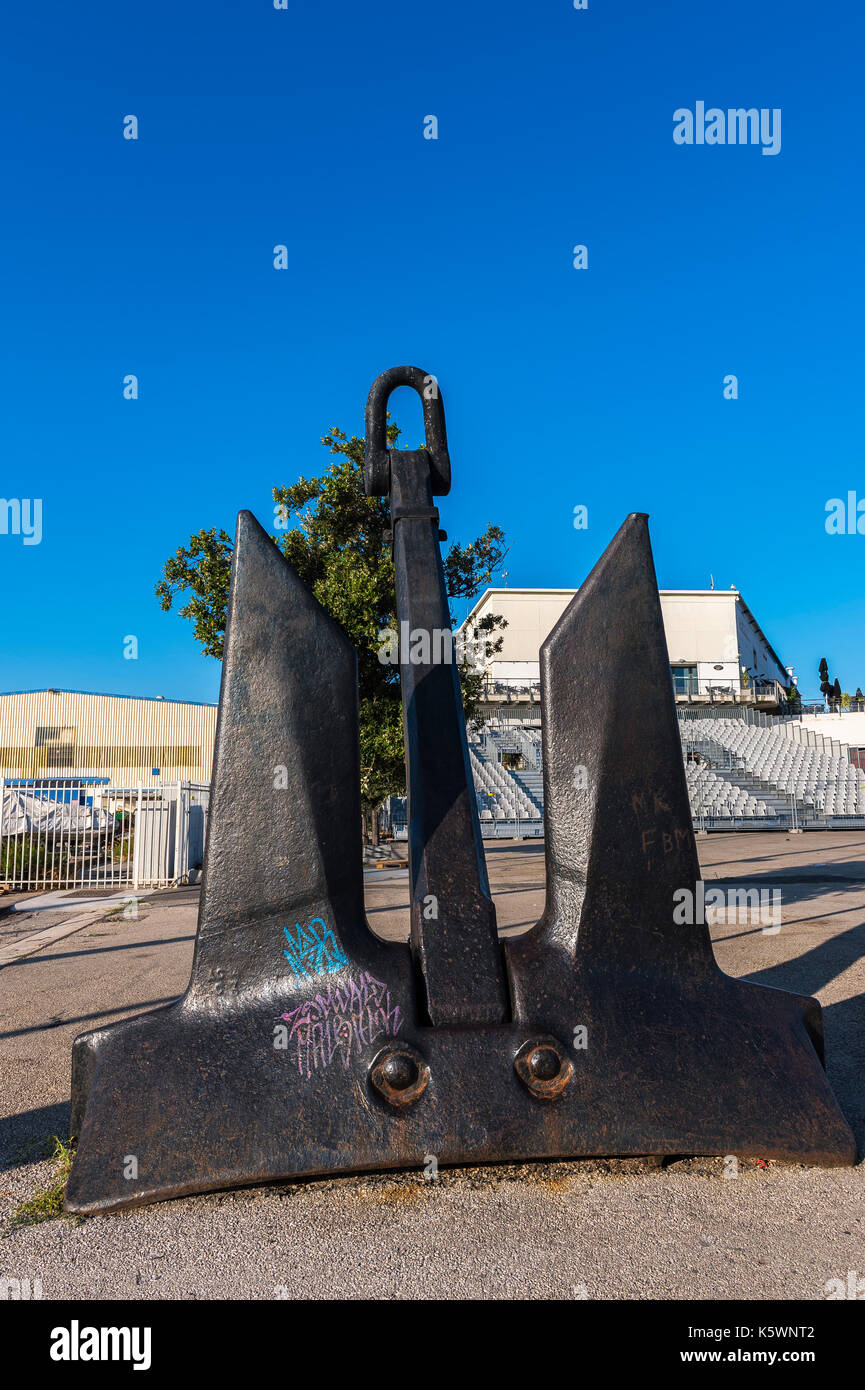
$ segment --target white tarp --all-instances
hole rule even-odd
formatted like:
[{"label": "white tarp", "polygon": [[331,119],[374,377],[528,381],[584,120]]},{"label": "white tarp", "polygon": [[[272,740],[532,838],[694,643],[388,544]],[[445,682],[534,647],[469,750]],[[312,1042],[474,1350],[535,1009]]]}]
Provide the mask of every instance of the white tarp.
[{"label": "white tarp", "polygon": [[0,834],[5,838],[11,835],[33,832],[40,834],[67,834],[93,830],[102,831],[110,828],[113,818],[104,809],[80,804],[78,800],[64,802],[32,788],[22,787],[7,787],[3,789],[2,814],[0,821]]}]

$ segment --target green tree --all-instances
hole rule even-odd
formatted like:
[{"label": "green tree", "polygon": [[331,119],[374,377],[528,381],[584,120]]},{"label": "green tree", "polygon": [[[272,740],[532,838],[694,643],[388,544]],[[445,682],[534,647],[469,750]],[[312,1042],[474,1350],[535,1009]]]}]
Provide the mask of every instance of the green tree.
[{"label": "green tree", "polygon": [[[361,799],[365,818],[377,810],[388,796],[405,791],[403,740],[398,666],[379,661],[382,632],[397,627],[388,499],[365,496],[363,484],[364,440],[332,428],[321,440],[335,460],[323,475],[273,489],[275,542],[328,613],[338,622],[357,650],[360,706]],[[155,589],[163,610],[170,610],[181,595],[187,596],[177,612],[193,624],[194,635],[207,656],[222,658],[233,543],[225,529],[200,530],[167,561]],[[491,579],[506,553],[504,532],[491,524],[481,536],[467,545],[452,544],[443,562],[448,596],[470,601]],[[467,720],[475,720],[484,676],[463,661],[460,674]],[[495,632],[506,625],[503,618],[490,614],[479,623],[479,642],[486,657],[501,649],[502,637]],[[389,422],[388,442],[394,446],[401,431]]]},{"label": "green tree", "polygon": [[797,712],[801,706],[801,697],[797,686],[791,683],[789,687],[785,689],[785,694],[788,708],[791,713]]}]

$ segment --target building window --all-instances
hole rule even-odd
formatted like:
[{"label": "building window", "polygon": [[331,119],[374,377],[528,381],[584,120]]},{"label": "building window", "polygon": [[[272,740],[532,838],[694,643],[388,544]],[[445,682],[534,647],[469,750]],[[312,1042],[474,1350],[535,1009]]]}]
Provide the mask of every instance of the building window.
[{"label": "building window", "polygon": [[41,751],[40,764],[46,768],[67,766],[74,761],[77,730],[72,726],[36,726],[35,747]]},{"label": "building window", "polygon": [[690,697],[698,694],[697,671],[697,666],[673,666],[672,671],[675,695],[680,696]]}]

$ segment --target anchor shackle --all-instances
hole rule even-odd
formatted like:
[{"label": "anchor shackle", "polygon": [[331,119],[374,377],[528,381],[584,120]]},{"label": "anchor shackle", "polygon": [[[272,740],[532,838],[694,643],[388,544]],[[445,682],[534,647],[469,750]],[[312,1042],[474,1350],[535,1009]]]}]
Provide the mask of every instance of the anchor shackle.
[{"label": "anchor shackle", "polygon": [[365,411],[365,454],[364,483],[367,496],[389,495],[391,489],[390,454],[387,445],[387,403],[392,391],[400,386],[411,386],[421,398],[425,431],[425,452],[429,461],[432,495],[447,496],[451,485],[451,470],[447,442],[443,402],[436,378],[417,367],[397,366],[382,373],[374,382],[370,390]]}]

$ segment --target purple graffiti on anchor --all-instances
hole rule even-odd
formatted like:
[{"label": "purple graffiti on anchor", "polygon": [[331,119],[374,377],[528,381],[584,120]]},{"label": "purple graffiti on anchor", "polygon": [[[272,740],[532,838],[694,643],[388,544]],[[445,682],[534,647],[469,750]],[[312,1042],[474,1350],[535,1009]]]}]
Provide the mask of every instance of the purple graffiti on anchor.
[{"label": "purple graffiti on anchor", "polygon": [[299,1072],[308,1078],[314,1070],[328,1067],[335,1057],[340,1057],[346,1069],[352,1057],[360,1055],[378,1036],[396,1036],[403,1022],[400,1006],[392,1002],[389,988],[367,971],[358,976],[345,979],[310,998],[281,1016],[289,1026],[288,1041],[293,1045]]}]

